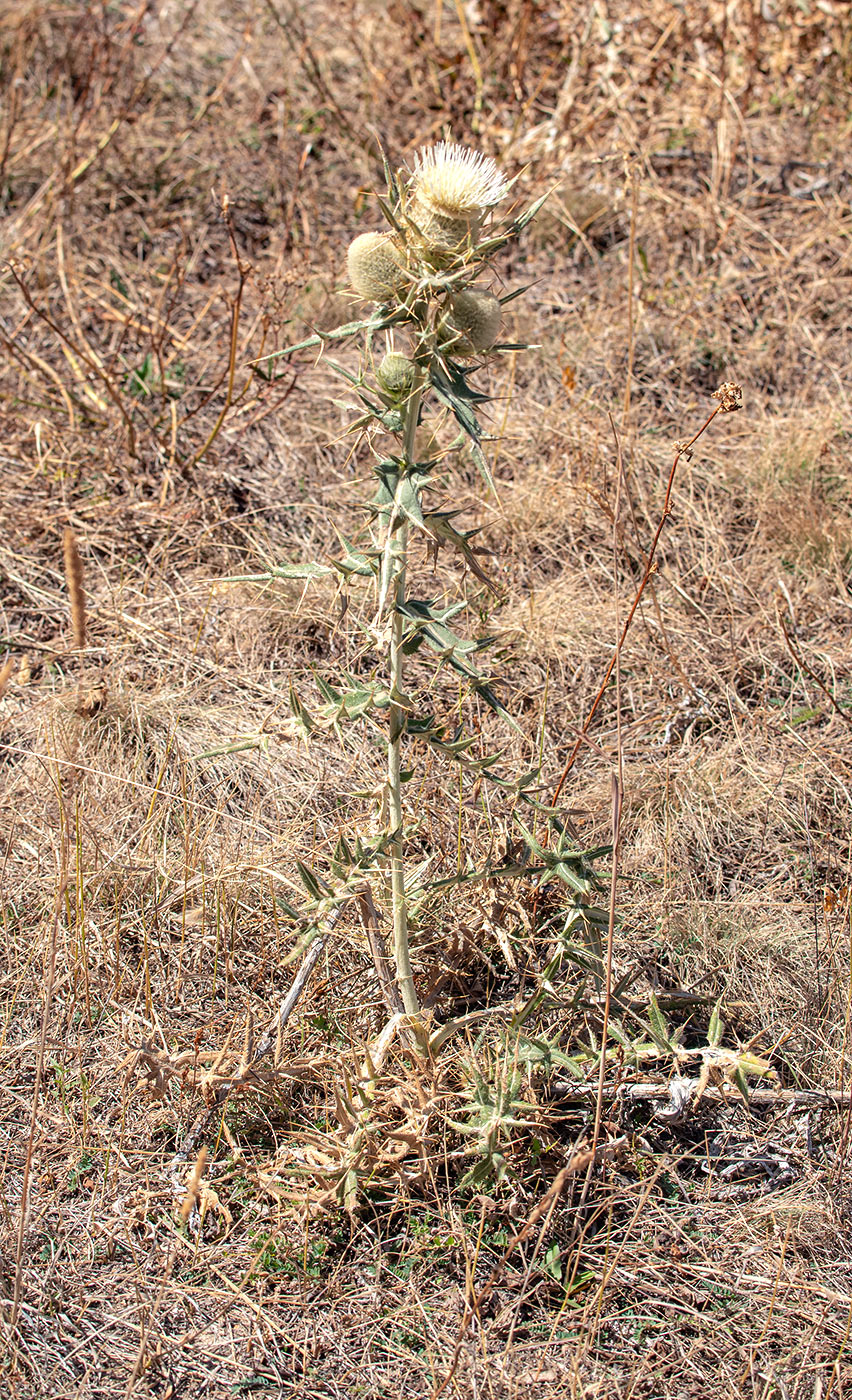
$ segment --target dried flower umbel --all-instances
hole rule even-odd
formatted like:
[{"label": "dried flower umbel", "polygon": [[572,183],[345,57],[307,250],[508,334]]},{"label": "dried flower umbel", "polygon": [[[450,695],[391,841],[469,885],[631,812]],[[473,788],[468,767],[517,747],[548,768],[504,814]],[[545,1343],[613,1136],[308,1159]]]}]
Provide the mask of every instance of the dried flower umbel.
[{"label": "dried flower umbel", "polygon": [[[458,731],[458,714],[436,716],[429,694],[410,694],[405,664],[410,656],[434,654],[437,669],[451,667],[465,687],[516,729],[479,660],[488,639],[470,639],[453,630],[465,599],[442,606],[409,588],[409,543],[413,531],[433,550],[449,546],[478,580],[494,590],[478,559],[482,552],[455,523],[456,512],[433,501],[440,477],[447,479],[451,448],[464,444],[490,486],[478,409],[487,399],[471,382],[483,360],[500,352],[502,306],[489,265],[494,255],[528,225],[543,199],[511,221],[491,226],[493,211],[510,189],[491,158],[446,141],[418,153],[408,177],[388,171],[388,199],[380,204],[391,227],[358,235],[348,249],[347,270],[352,291],[375,306],[368,318],[311,338],[283,353],[363,334],[364,356],[359,376],[330,360],[326,362],[355,388],[360,411],[350,430],[365,434],[374,454],[375,496],[367,503],[366,539],[346,544],[342,559],[276,569],[271,576],[311,578],[323,573],[343,579],[353,594],[359,581],[373,588],[373,601],[361,624],[381,660],[372,676],[341,674],[334,686],[321,682],[323,704],[312,710],[291,690],[294,729],[305,739],[318,730],[367,724],[369,735],[383,734],[387,774],[373,837],[342,835],[327,876],[301,868],[317,929],[327,914],[369,883],[379,907],[383,885],[393,924],[394,1010],[405,1011],[411,1034],[425,1035],[410,954],[409,921],[453,881],[428,879],[406,861],[408,838],[418,818],[405,791],[423,747],[462,768],[462,781],[497,783],[516,808],[526,803],[557,830],[546,851],[533,842],[529,860],[500,866],[501,877],[524,874],[565,879],[579,904],[594,886],[585,853],[575,852],[556,816],[534,796],[538,774],[531,772],[515,783],[495,770],[498,756],[472,757],[475,736]],[[447,448],[436,447],[434,420],[430,422],[428,455],[416,447],[427,401],[452,423],[456,440]],[[458,873],[459,882],[489,874],[465,869]],[[384,353],[376,355],[374,342],[384,336]],[[390,451],[383,445],[389,432],[397,441]],[[447,1027],[432,1033],[440,1044]]]}]

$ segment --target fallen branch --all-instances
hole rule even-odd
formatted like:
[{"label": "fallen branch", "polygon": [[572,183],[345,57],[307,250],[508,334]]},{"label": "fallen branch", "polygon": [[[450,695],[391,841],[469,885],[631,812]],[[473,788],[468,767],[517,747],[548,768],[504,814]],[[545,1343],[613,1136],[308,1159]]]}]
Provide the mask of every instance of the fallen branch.
[{"label": "fallen branch", "polygon": [[[837,1109],[852,1108],[852,1089],[840,1091],[826,1089],[808,1090],[795,1090],[762,1088],[749,1090],[749,1105],[756,1107],[787,1107],[802,1108],[827,1107]],[[670,1084],[646,1082],[636,1084],[604,1085],[603,1098],[606,1103],[650,1103],[671,1101],[672,1095]],[[549,1105],[588,1105],[594,1103],[596,1096],[596,1085],[580,1086],[572,1084],[564,1089],[560,1089],[549,1101]],[[732,1097],[728,1089],[707,1085],[701,1095],[702,1101],[724,1105],[729,1103]],[[733,1091],[734,1100],[741,1104],[742,1099],[737,1091]]]}]

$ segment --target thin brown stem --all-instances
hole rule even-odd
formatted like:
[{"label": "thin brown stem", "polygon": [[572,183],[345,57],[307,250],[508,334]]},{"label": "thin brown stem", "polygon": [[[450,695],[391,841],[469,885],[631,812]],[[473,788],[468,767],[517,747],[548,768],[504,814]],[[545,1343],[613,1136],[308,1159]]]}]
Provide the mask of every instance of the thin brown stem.
[{"label": "thin brown stem", "polygon": [[686,454],[718,414],[723,411],[724,404],[719,404],[711,413],[701,427],[689,441],[678,445],[668,479],[662,514],[648,554],[645,569],[614,652],[606,671],[601,685],[563,770],[552,797],[552,806],[557,803],[565,782],[578,754],[605,692],[633,619],[652,573],[655,552],[666,521],[670,513],[670,504],[676,472],[682,456]]}]

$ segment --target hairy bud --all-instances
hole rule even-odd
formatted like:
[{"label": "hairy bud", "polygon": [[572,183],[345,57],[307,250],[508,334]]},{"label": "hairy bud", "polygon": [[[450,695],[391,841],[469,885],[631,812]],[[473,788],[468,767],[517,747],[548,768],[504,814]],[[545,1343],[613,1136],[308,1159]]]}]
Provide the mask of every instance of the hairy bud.
[{"label": "hairy bud", "polygon": [[428,207],[415,198],[408,211],[409,216],[428,248],[439,253],[457,252],[469,244],[475,244],[482,220],[475,215],[454,214]]},{"label": "hairy bud", "polygon": [[376,371],[376,377],[380,387],[390,397],[400,400],[406,398],[413,388],[416,375],[416,365],[407,357],[401,353],[390,352],[385,355]]},{"label": "hairy bud", "polygon": [[384,303],[404,286],[405,280],[393,234],[383,233],[366,233],[356,237],[349,247],[347,258],[349,280],[354,290],[365,299]]},{"label": "hairy bud", "polygon": [[488,351],[493,346],[500,329],[502,310],[499,300],[492,293],[471,289],[457,292],[450,299],[450,309],[442,324],[442,338],[449,352],[457,356],[468,357]]}]

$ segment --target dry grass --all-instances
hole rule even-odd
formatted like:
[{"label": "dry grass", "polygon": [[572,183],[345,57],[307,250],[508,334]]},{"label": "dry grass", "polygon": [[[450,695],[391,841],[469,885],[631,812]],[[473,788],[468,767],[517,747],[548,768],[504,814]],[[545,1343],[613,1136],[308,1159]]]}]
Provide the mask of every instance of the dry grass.
[{"label": "dry grass", "polygon": [[[304,6],[272,0],[142,7],[58,2],[3,6],[0,636],[2,882],[0,1264],[3,1391],[15,1397],[433,1395],[678,1399],[840,1400],[851,1391],[849,1230],[850,834],[852,755],[849,122],[852,28],[846,4],[501,3]],[[780,1088],[842,1090],[833,1107],[744,1106],[717,1088],[677,1122],[658,1117],[651,1101],[607,1103],[602,1136],[622,1147],[551,1200],[551,1182],[589,1141],[595,1089],[531,1070],[522,1083],[537,1125],[511,1138],[509,1185],[460,1191],[465,1059],[505,1084],[513,1069],[471,1038],[426,1067],[390,1046],[360,1217],[300,1208],[317,1167],[346,1159],[332,1093],[387,1017],[363,927],[348,910],[255,1089],[234,1098],[190,1186],[204,1220],[182,1226],[168,1165],[208,1095],[241,1065],[293,975],[297,932],[283,910],[300,859],[322,871],[337,835],[367,822],[377,753],[321,740],[306,751],[287,734],[285,690],[357,648],[332,591],[222,584],[224,577],[322,553],[353,517],[366,453],[338,440],[347,421],[324,367],[299,358],[272,384],[251,373],[251,359],[350,314],[341,274],[348,239],[374,222],[367,192],[381,180],[375,133],[397,163],[445,130],[500,157],[525,199],[560,181],[545,213],[502,267],[508,285],[534,284],[512,307],[515,331],[541,348],[499,360],[492,376],[496,501],[471,473],[460,486],[505,597],[481,596],[507,698],[527,737],[503,761],[514,770],[540,751],[552,791],[598,690],[657,526],[675,442],[696,432],[722,379],[744,385],[746,410],[715,422],[679,469],[654,573],[622,653],[620,739],[615,687],[608,688],[564,793],[589,846],[610,839],[610,777],[621,749],[626,784],[614,967],[643,1015],[652,988],[697,1046],[721,996],[727,1038],[770,1059]],[[468,893],[430,911],[415,954],[440,1014],[512,999],[546,962],[548,905],[506,890]],[[502,849],[510,813],[459,803],[455,778],[424,762],[414,796],[423,851],[452,871],[458,849]],[[593,991],[570,966],[551,1026],[569,1048],[601,1026]],[[622,1068],[625,1083],[665,1083],[667,1064]],[[432,592],[459,582],[424,558],[418,566]],[[614,558],[617,443],[626,469]],[[434,703],[450,716],[458,694],[440,677]],[[483,742],[505,745],[505,735],[482,715]],[[387,1130],[410,1134],[390,1163]]]}]

